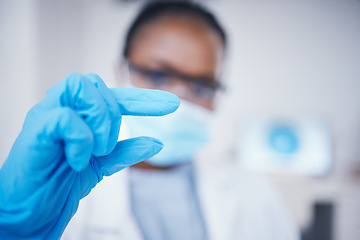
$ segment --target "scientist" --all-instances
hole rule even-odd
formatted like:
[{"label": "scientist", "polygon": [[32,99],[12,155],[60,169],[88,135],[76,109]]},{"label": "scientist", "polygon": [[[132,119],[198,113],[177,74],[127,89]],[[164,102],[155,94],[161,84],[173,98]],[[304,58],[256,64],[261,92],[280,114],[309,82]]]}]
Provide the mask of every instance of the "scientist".
[{"label": "scientist", "polygon": [[201,157],[198,151],[209,142],[209,121],[213,114],[217,92],[221,91],[222,85],[220,78],[227,42],[225,32],[214,16],[207,10],[197,4],[189,2],[163,2],[155,1],[145,6],[129,28],[125,41],[120,68],[120,80],[133,87],[164,90],[177,95],[181,100],[181,105],[175,113],[161,118],[127,117],[126,120],[129,136],[136,137],[144,135],[159,138],[165,145],[160,153],[117,174],[102,182],[100,187],[93,190],[91,194],[81,202],[78,212],[71,222],[63,235],[63,239],[126,239],[183,240],[200,239],[281,240],[294,240],[299,239],[297,230],[284,208],[283,204],[267,182],[239,170],[233,161],[228,161],[223,157]]}]

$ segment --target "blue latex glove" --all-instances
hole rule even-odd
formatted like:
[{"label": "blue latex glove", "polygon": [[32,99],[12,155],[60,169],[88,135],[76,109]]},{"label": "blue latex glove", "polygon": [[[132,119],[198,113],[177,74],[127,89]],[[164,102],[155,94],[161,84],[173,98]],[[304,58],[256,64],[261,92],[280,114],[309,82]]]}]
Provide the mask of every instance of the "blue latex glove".
[{"label": "blue latex glove", "polygon": [[138,115],[161,116],[175,111],[179,104],[179,100],[176,96],[169,93],[156,90],[121,88],[109,89],[97,75],[91,74],[84,76],[77,74],[73,74],[51,88],[44,99],[30,110],[26,118],[22,131],[16,140],[8,157],[0,171],[0,239],[59,239],[65,228],[77,209],[80,199],[86,196],[104,176],[108,176],[129,166],[151,157],[160,151],[163,143],[155,139],[148,137],[135,138],[117,142],[122,115]]}]

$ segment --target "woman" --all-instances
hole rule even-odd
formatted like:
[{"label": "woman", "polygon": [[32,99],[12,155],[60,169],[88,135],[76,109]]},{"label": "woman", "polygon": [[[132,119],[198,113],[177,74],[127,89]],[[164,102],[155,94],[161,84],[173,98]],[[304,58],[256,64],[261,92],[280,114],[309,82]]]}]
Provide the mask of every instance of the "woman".
[{"label": "woman", "polygon": [[156,1],[145,6],[132,24],[127,35],[120,70],[120,77],[133,87],[165,90],[179,96],[182,102],[176,113],[161,119],[130,118],[127,122],[130,136],[148,135],[160,139],[164,144],[163,150],[157,155],[133,166],[128,170],[113,177],[96,189],[82,203],[77,214],[71,221],[63,239],[206,239],[285,240],[298,239],[298,233],[275,193],[265,181],[242,172],[224,159],[203,159],[196,154],[208,142],[209,122],[214,110],[216,93],[223,88],[220,80],[227,43],[226,34],[214,16],[202,7],[191,2],[160,2]]}]

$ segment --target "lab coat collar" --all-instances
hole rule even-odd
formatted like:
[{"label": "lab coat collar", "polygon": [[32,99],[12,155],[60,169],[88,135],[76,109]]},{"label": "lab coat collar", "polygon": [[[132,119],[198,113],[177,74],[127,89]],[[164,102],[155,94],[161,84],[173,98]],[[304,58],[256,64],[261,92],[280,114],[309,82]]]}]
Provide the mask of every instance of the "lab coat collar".
[{"label": "lab coat collar", "polygon": [[[233,189],[234,185],[229,174],[231,174],[231,169],[225,169],[230,167],[223,163],[227,161],[214,162],[210,159],[197,158],[194,163],[195,182],[205,225],[208,239],[231,239],[231,223],[234,222],[233,217],[236,206],[236,197],[233,196],[235,190]],[[105,178],[92,192],[86,199],[93,206],[87,206],[86,209],[92,209],[87,216],[87,229],[94,231],[114,233],[117,238],[135,240],[142,239],[140,232],[134,217],[131,211],[131,203],[129,185],[129,170],[125,169],[120,172],[115,174],[109,178]],[[101,206],[106,203],[106,207]]]},{"label": "lab coat collar", "polygon": [[231,224],[233,221],[232,217],[236,207],[236,199],[233,195],[234,191],[234,185],[228,174],[231,174],[228,168],[225,172],[222,168],[227,168],[225,162],[208,162],[213,160],[211,159],[199,159],[195,162],[196,182],[198,191],[198,195],[203,214],[207,232],[208,234],[208,239],[231,239]]}]

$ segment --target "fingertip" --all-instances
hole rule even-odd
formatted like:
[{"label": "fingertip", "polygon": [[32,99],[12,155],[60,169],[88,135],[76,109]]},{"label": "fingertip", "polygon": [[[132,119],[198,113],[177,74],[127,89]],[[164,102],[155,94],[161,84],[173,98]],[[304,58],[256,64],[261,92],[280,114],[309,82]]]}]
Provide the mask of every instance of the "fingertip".
[{"label": "fingertip", "polygon": [[160,152],[162,149],[164,145],[163,144],[161,141],[155,138],[149,137],[141,137],[143,138],[147,141],[149,141],[151,145],[152,143],[153,145],[153,153],[154,155]]},{"label": "fingertip", "polygon": [[169,113],[175,112],[179,107],[181,103],[180,98],[174,94],[170,93],[169,94],[169,100],[170,98],[169,102],[172,104],[172,108]]},{"label": "fingertip", "polygon": [[[155,155],[161,151],[164,145],[163,144],[160,140],[152,137],[144,136],[140,136],[142,137],[138,137],[125,140],[119,142],[119,144],[128,149],[133,149],[133,153],[129,152],[127,152],[133,155],[129,158],[137,159],[135,163],[148,159]],[[134,164],[133,162],[131,165]]]},{"label": "fingertip", "polygon": [[163,143],[159,140],[151,137],[139,137],[123,140],[118,142],[114,150],[109,155],[98,158],[96,158],[95,164],[97,171],[101,173],[102,176],[109,176],[125,168],[150,158],[159,152],[160,152],[163,147]]},{"label": "fingertip", "polygon": [[96,85],[98,80],[103,81],[99,75],[95,73],[89,73],[84,76],[86,77]]},{"label": "fingertip", "polygon": [[[158,113],[157,116],[167,115],[176,111],[180,105],[180,101],[179,97],[172,93],[160,90],[155,90],[151,89],[153,90],[148,90],[157,95],[156,100],[154,107],[157,108]],[[143,89],[146,90],[148,89]]]}]

